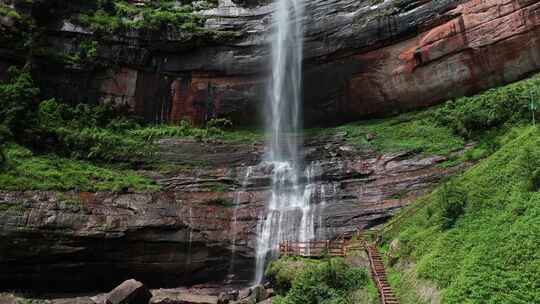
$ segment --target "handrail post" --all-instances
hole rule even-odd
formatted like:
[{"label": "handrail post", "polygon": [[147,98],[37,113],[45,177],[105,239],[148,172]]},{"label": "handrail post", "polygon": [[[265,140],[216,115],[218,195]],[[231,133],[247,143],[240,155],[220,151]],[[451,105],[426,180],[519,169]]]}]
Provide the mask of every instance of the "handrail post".
[{"label": "handrail post", "polygon": [[330,241],[328,240],[326,240],[326,251],[329,256],[331,256],[330,249]]}]

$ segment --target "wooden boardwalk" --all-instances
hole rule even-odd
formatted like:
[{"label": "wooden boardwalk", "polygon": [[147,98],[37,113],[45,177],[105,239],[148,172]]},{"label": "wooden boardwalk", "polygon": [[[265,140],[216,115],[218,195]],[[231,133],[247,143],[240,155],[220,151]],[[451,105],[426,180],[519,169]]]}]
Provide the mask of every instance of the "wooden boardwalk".
[{"label": "wooden boardwalk", "polygon": [[286,241],[280,244],[280,256],[298,256],[312,258],[320,258],[325,256],[338,257],[344,257],[348,254],[355,251],[365,251],[369,259],[371,276],[374,283],[378,290],[380,302],[382,304],[399,304],[398,300],[395,296],[388,282],[383,261],[375,245],[369,243],[367,239],[378,238],[377,234],[362,233],[358,235],[360,239],[355,241],[351,239],[299,242],[294,242]]},{"label": "wooden boardwalk", "polygon": [[346,254],[346,240],[327,240],[325,241],[316,241],[298,242],[294,242],[286,241],[280,244],[280,256],[297,256],[315,258],[319,258],[324,256],[339,257],[344,257]]}]

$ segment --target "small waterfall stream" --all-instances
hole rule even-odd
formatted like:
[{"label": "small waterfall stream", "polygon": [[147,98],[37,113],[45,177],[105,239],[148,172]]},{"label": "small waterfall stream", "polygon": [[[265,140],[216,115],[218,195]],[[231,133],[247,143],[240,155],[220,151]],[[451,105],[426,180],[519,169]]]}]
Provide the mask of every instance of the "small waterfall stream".
[{"label": "small waterfall stream", "polygon": [[231,227],[232,240],[231,241],[231,259],[229,268],[228,273],[228,279],[234,279],[235,266],[237,250],[237,237],[240,232],[238,229],[238,210],[240,207],[242,193],[243,195],[246,191],[246,188],[248,184],[251,175],[253,171],[253,167],[249,165],[246,169],[241,182],[241,186],[239,190],[235,194],[234,200],[233,202],[234,206],[232,222]]}]

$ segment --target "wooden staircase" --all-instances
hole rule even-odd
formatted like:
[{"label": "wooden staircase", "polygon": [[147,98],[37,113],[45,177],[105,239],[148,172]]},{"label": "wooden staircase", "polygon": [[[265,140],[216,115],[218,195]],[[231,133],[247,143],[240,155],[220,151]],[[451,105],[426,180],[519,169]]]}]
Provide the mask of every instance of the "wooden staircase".
[{"label": "wooden staircase", "polygon": [[398,300],[394,294],[388,282],[386,273],[383,261],[376,247],[376,242],[380,236],[380,232],[371,230],[357,233],[358,239],[351,238],[347,240],[344,238],[332,241],[291,242],[287,241],[280,244],[280,254],[283,256],[298,256],[314,258],[319,258],[323,256],[347,256],[354,252],[365,251],[368,256],[370,264],[371,275],[379,294],[380,304],[399,304]]},{"label": "wooden staircase", "polygon": [[381,304],[399,304],[398,300],[395,296],[388,282],[384,264],[376,246],[366,243],[366,251],[369,257],[371,270],[372,278],[377,288],[379,293],[379,297]]}]

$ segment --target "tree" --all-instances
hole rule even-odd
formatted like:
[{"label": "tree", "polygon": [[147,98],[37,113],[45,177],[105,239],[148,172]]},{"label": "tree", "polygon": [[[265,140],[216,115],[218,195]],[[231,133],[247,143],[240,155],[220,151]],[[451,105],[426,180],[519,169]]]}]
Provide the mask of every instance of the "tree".
[{"label": "tree", "polygon": [[37,97],[39,90],[35,86],[31,76],[27,68],[19,69],[12,66],[9,70],[9,78],[7,82],[0,85],[0,120],[6,130],[3,135],[10,134],[17,136],[22,135],[23,131],[33,124],[36,115],[37,103]]}]

